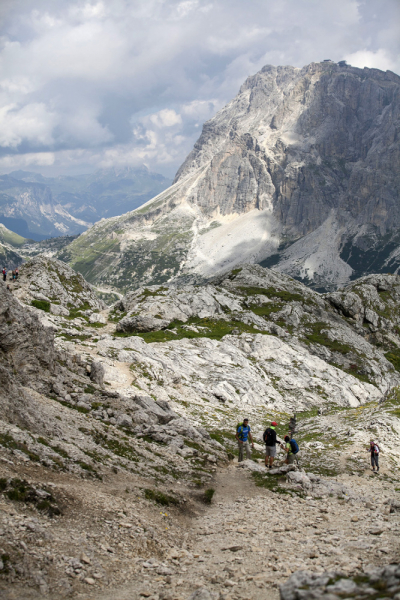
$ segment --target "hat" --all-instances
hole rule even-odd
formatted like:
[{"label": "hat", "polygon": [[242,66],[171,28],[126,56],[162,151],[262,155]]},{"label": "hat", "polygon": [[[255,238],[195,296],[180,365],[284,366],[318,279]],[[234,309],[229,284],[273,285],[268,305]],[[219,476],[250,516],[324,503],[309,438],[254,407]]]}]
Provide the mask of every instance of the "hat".
[{"label": "hat", "polygon": [[271,421],[271,425],[275,427],[277,426],[277,424],[274,420],[272,423]]}]

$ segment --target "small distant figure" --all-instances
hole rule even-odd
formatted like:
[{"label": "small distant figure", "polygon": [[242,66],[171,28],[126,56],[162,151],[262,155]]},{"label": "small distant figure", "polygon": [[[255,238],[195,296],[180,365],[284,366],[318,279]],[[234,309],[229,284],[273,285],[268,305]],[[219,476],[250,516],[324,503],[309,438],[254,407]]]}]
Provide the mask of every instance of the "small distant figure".
[{"label": "small distant figure", "polygon": [[289,425],[289,430],[293,436],[296,430],[296,426],[297,420],[296,413],[294,413],[293,417],[290,418]]},{"label": "small distant figure", "polygon": [[11,294],[12,292],[12,291],[9,285],[7,283],[7,288],[6,286],[7,292],[8,290]]},{"label": "small distant figure", "polygon": [[275,428],[277,427],[277,424],[274,420],[269,427],[265,431],[263,435],[263,439],[266,446],[265,467],[271,469],[276,455],[277,447],[276,449],[277,440],[277,436]]},{"label": "small distant figure", "polygon": [[297,456],[296,456],[299,452],[299,447],[296,441],[297,440],[291,439],[288,435],[284,437],[285,444],[283,448],[287,454],[287,456],[285,462],[287,464],[292,464],[297,460]]},{"label": "small distant figure", "polygon": [[19,275],[19,271],[18,266],[15,270],[15,279],[17,280]]},{"label": "small distant figure", "polygon": [[2,271],[3,277],[3,281],[6,282],[7,276],[7,269],[4,267]]},{"label": "small distant figure", "polygon": [[12,270],[12,280],[15,280],[15,270]]},{"label": "small distant figure", "polygon": [[370,453],[371,459],[371,463],[372,471],[374,471],[375,472],[375,466],[376,468],[376,472],[378,472],[379,472],[379,459],[380,449],[377,442],[372,439],[370,441],[370,446],[367,451],[371,452]]},{"label": "small distant figure", "polygon": [[238,425],[236,433],[236,438],[238,442],[239,454],[238,462],[243,462],[244,450],[246,450],[246,459],[251,459],[251,452],[249,443],[248,438],[251,442],[252,448],[254,448],[254,444],[249,424],[249,420],[247,418],[243,420],[243,423]]}]

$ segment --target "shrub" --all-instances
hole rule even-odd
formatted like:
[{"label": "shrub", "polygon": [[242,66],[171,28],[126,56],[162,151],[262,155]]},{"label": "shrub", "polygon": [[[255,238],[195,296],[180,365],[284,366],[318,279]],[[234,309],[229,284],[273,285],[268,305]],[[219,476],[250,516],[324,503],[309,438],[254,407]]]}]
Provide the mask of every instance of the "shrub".
[{"label": "shrub", "polygon": [[42,300],[32,300],[31,303],[31,305],[37,308],[46,312],[50,312],[50,302]]},{"label": "shrub", "polygon": [[204,502],[211,504],[215,491],[213,488],[208,488],[210,489],[205,490],[204,495]]}]

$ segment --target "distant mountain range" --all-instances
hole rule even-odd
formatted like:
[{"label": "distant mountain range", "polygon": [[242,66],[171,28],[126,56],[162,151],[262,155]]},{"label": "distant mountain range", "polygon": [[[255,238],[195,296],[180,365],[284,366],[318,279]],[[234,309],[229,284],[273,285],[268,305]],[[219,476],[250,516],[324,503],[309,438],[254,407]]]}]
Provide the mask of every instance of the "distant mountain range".
[{"label": "distant mountain range", "polygon": [[0,222],[13,231],[25,237],[38,241],[51,237],[63,235],[73,235],[83,232],[92,224],[100,219],[119,215],[136,208],[168,187],[172,182],[159,174],[151,172],[144,166],[137,168],[113,168],[99,170],[90,175],[45,177],[37,173],[25,171],[15,171],[9,174],[0,176]]},{"label": "distant mountain range", "polygon": [[400,77],[389,71],[355,68],[343,63],[324,62],[311,64],[303,68],[266,66],[243,84],[237,96],[204,125],[201,136],[178,172],[172,186],[135,211],[98,223],[66,247],[60,256],[95,285],[108,284],[123,290],[146,284],[160,284],[173,278],[186,277],[201,281],[245,262],[256,263],[282,271],[319,290],[334,289],[357,277],[371,273],[398,272],[400,266]]}]

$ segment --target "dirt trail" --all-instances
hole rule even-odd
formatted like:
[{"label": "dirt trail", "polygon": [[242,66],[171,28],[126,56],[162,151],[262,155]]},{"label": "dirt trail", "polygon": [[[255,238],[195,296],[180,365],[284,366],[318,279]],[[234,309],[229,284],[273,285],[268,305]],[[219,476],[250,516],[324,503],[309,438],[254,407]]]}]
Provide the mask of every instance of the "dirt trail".
[{"label": "dirt trail", "polygon": [[[138,576],[137,580],[118,589],[87,597],[99,600],[134,600],[144,598],[151,600],[186,600],[196,589],[206,587],[213,597],[226,600],[239,598],[246,600],[279,600],[279,593],[275,584],[265,582],[265,572],[268,556],[265,552],[254,546],[252,529],[257,526],[259,516],[245,505],[248,500],[260,499],[267,505],[271,498],[271,493],[265,489],[256,487],[250,474],[234,464],[227,468],[218,470],[212,484],[215,491],[211,507],[204,505],[204,509],[191,518],[182,516],[181,527],[186,530],[187,537],[182,549],[182,557],[163,562],[172,566],[173,574],[162,578],[152,569],[142,569],[142,576]],[[237,528],[241,537],[241,544],[237,543],[231,531],[233,520],[238,522]],[[236,513],[226,515],[222,508],[234,504]]]},{"label": "dirt trail", "polygon": [[[386,564],[395,558],[399,551],[398,534],[400,530],[400,515],[390,515],[376,501],[370,506],[352,500],[346,501],[337,497],[317,498],[305,498],[276,493],[256,485],[249,471],[232,464],[227,468],[218,470],[212,485],[216,489],[212,505],[191,518],[182,517],[180,525],[186,532],[186,542],[179,548],[172,549],[166,559],[154,563],[154,568],[149,561],[139,563],[135,582],[118,589],[95,596],[96,600],[186,600],[198,588],[206,588],[214,600],[279,600],[279,586],[293,572],[300,569],[318,572],[333,570],[346,575],[364,570],[371,562],[371,551],[377,564]],[[370,483],[366,477],[344,477],[343,482],[352,489],[368,494]],[[377,499],[384,491],[384,482],[376,480],[374,494]]]}]

